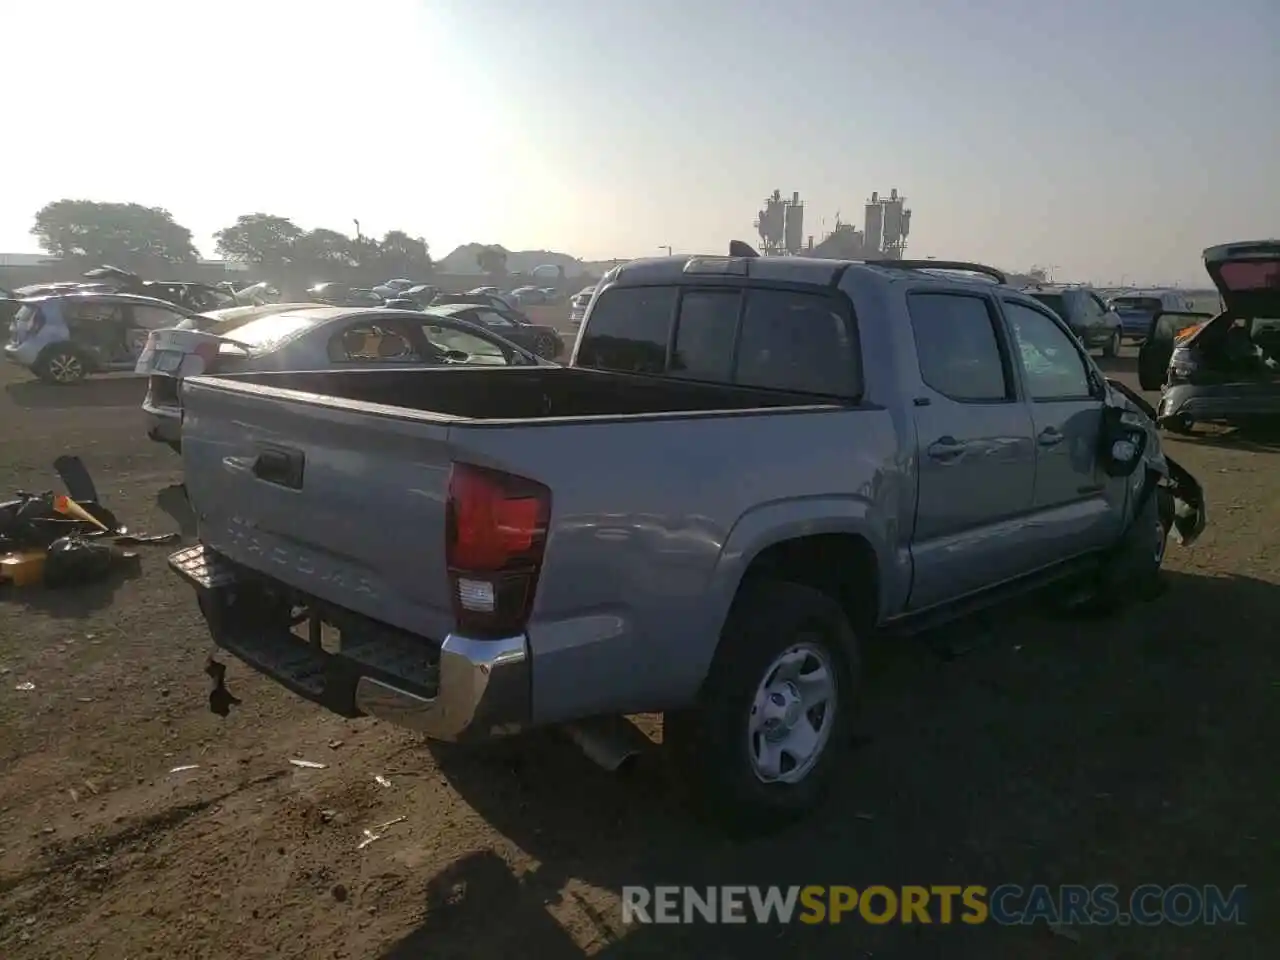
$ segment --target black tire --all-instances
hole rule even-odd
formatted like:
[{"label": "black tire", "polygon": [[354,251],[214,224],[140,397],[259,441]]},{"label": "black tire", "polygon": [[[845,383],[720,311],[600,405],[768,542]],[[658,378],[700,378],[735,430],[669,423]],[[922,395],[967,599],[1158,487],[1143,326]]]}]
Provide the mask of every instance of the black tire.
[{"label": "black tire", "polygon": [[81,383],[89,373],[89,364],[81,352],[69,345],[58,345],[46,349],[39,358],[35,367],[36,375],[46,383],[62,386]]},{"label": "black tire", "polygon": [[1169,417],[1162,421],[1160,425],[1166,430],[1171,433],[1185,436],[1193,434],[1194,430],[1194,421],[1189,417],[1185,415],[1180,415]]},{"label": "black tire", "polygon": [[[764,579],[743,584],[722,630],[719,645],[695,707],[666,714],[663,739],[696,812],[731,835],[768,833],[804,816],[823,802],[833,771],[850,745],[851,724],[856,711],[861,669],[856,637],[840,605],[824,593],[806,585]],[[786,652],[801,649],[805,666],[817,664],[830,669],[833,695],[825,707],[791,715],[791,704],[778,727],[795,723],[803,716],[818,728],[820,745],[807,765],[794,762],[785,771],[779,761],[780,776],[797,776],[796,782],[766,782],[757,772],[751,751],[766,740],[749,732],[753,716],[757,716],[757,695]],[[776,692],[765,708],[781,709]],[[790,685],[791,696],[799,687]]]},{"label": "black tire", "polygon": [[1146,501],[1139,516],[1132,522],[1100,572],[1096,595],[1089,607],[1093,613],[1109,613],[1119,609],[1130,599],[1145,600],[1153,599],[1162,592],[1161,568],[1167,547],[1169,531],[1172,521],[1172,502],[1165,491],[1157,489]]},{"label": "black tire", "polygon": [[1118,356],[1121,348],[1121,334],[1119,330],[1115,330],[1109,340],[1104,346],[1102,351],[1103,357],[1114,358]]}]

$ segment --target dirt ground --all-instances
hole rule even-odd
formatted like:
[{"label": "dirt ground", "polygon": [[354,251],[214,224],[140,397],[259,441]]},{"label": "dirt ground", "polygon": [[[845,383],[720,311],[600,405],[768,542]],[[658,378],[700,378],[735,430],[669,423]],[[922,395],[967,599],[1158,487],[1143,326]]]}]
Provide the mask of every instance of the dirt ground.
[{"label": "dirt ground", "polygon": [[[1256,438],[1215,436],[1169,444],[1207,487],[1211,524],[1199,545],[1170,550],[1167,594],[1101,623],[999,614],[974,651],[948,662],[914,642],[878,652],[858,749],[823,815],[769,839],[733,845],[688,819],[656,753],[624,779],[605,774],[552,734],[469,752],[445,751],[372,721],[329,718],[231,662],[228,685],[243,702],[224,720],[208,711],[207,637],[190,591],[166,571],[167,546],[144,547],[140,577],[80,591],[0,593],[0,957],[17,958],[567,958],[808,956],[994,958],[1248,958],[1280,955],[1273,908],[1280,874],[1276,759],[1280,754],[1280,664],[1274,619],[1280,614],[1280,447]],[[855,921],[828,928],[623,927],[618,893],[624,884],[869,883],[1107,883],[1139,883],[1250,885],[1249,927],[1005,928],[871,926]],[[133,528],[155,533],[191,527],[175,485],[180,460],[142,435],[139,382],[115,378],[59,390],[32,383],[22,371],[0,370],[0,490],[52,486],[51,460],[65,451],[83,456],[108,504]],[[397,819],[375,842],[359,849],[363,830]],[[325,763],[323,770],[295,767],[291,758]]]}]

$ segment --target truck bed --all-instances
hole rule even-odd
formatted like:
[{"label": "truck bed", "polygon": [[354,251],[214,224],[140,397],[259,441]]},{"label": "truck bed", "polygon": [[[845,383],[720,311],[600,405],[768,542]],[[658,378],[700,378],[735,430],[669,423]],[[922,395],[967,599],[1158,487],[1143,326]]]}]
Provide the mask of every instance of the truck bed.
[{"label": "truck bed", "polygon": [[823,398],[560,368],[519,370],[445,370],[262,374],[184,380],[183,458],[186,484],[202,544],[217,555],[321,601],[437,643],[458,630],[445,551],[451,470],[460,463],[528,479],[551,491],[546,551],[526,632],[535,676],[532,713],[538,723],[609,710],[655,709],[655,698],[698,683],[702,664],[677,652],[711,629],[703,620],[721,614],[707,593],[733,530],[748,554],[762,505],[801,532],[814,532],[797,505],[828,497],[835,512],[861,514],[875,497],[892,498],[874,508],[896,519],[899,491],[885,477],[900,468],[901,457],[891,412],[872,405],[827,403]]},{"label": "truck bed", "polygon": [[634,416],[771,409],[796,406],[829,406],[834,402],[820,396],[564,367],[492,368],[459,368],[455,369],[369,370],[230,374],[220,380],[387,406],[471,420],[519,421],[548,418]]}]

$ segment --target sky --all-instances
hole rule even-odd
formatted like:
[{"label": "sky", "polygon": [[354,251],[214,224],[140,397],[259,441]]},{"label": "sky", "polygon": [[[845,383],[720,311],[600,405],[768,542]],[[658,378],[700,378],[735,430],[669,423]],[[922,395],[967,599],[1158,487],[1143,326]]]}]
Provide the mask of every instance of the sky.
[{"label": "sky", "polygon": [[166,208],[193,232],[203,255],[214,256],[212,234],[244,212],[277,213],[303,225],[376,234],[395,228],[425,237],[437,257],[468,241],[564,251],[586,259],[650,256],[669,244],[677,252],[722,252],[730,239],[758,240],[751,222],[772,189],[802,194],[808,233],[819,239],[837,215],[860,226],[866,198],[898,188],[913,211],[907,256],[979,260],[1015,270],[1044,265],[1059,279],[1205,284],[1199,253],[1214,242],[1280,235],[1280,8],[1276,0],[893,0],[542,0],[164,0],[4,0],[6,121],[31,137],[8,135],[0,170],[0,252],[35,252],[31,221],[40,205],[62,197],[137,202]]}]

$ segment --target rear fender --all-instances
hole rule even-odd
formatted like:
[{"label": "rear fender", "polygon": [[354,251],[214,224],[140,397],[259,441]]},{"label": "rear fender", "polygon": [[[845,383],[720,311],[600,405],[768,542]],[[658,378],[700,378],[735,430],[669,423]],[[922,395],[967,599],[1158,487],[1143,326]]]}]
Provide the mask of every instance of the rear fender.
[{"label": "rear fender", "polygon": [[[718,637],[742,582],[754,560],[765,550],[784,541],[823,534],[853,534],[870,544],[875,556],[879,594],[877,598],[877,610],[895,609],[899,584],[909,584],[909,567],[900,573],[891,567],[889,558],[894,556],[888,526],[868,501],[851,497],[824,497],[776,502],[753,508],[740,517],[726,539],[707,589],[708,635]],[[708,644],[706,649],[697,650],[702,676],[709,667],[716,646]]]}]

